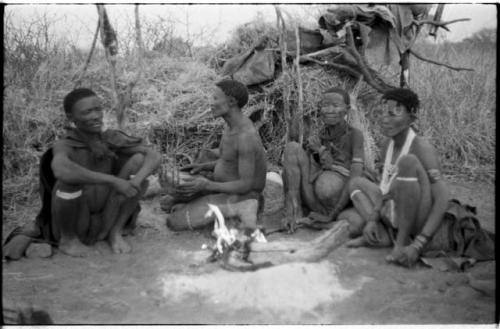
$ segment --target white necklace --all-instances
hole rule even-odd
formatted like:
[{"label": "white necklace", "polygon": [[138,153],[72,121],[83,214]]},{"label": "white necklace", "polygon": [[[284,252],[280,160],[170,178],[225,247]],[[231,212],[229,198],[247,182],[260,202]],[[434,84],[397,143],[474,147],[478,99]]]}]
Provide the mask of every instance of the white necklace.
[{"label": "white necklace", "polygon": [[389,143],[385,158],[385,160],[382,175],[382,179],[379,186],[383,194],[388,194],[390,186],[393,180],[397,174],[397,167],[398,163],[402,156],[408,154],[410,148],[413,141],[416,136],[416,134],[412,128],[409,128],[404,144],[398,155],[397,159],[395,160],[394,164],[391,164],[394,150],[394,142],[393,138]]}]

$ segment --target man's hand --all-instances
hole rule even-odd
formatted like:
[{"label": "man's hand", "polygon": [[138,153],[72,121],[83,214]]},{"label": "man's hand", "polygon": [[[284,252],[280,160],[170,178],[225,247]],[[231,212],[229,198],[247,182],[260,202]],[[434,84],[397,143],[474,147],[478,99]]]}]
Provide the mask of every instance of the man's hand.
[{"label": "man's hand", "polygon": [[134,176],[131,180],[130,178],[130,182],[135,189],[136,189],[138,193],[142,190],[142,185],[143,181],[137,178],[137,176]]},{"label": "man's hand", "polygon": [[363,230],[363,236],[365,237],[366,241],[370,243],[371,244],[376,244],[378,243],[380,238],[378,233],[377,222],[373,220],[369,220],[366,224]]},{"label": "man's hand", "polygon": [[310,149],[311,151],[315,152],[319,152],[319,150],[321,146],[321,142],[318,136],[312,135],[307,139],[307,142],[306,147]]},{"label": "man's hand", "polygon": [[175,192],[180,195],[187,197],[192,196],[200,192],[205,191],[209,183],[209,180],[201,176],[194,177],[189,177],[185,178],[182,184],[176,187]]},{"label": "man's hand", "polygon": [[201,163],[203,164],[192,164],[184,166],[180,168],[181,171],[185,171],[189,170],[189,173],[193,175],[196,174],[205,169],[205,164]]},{"label": "man's hand", "polygon": [[328,150],[329,149],[326,149],[319,153],[319,161],[323,169],[330,169],[334,162],[333,158],[331,154]]},{"label": "man's hand", "polygon": [[129,198],[133,197],[137,195],[138,191],[131,181],[125,180],[121,178],[116,177],[116,178],[113,184],[113,188],[118,192],[124,195],[128,198]]},{"label": "man's hand", "polygon": [[386,257],[386,260],[389,262],[401,265],[407,267],[413,267],[419,259],[420,253],[418,248],[412,244],[405,247],[396,246],[391,254]]}]

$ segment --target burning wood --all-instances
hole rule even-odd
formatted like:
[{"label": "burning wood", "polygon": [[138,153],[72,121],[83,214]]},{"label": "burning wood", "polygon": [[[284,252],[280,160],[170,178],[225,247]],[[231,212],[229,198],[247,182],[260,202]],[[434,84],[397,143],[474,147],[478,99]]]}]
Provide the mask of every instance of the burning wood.
[{"label": "burning wood", "polygon": [[[349,238],[349,225],[347,221],[338,221],[333,227],[317,238],[312,241],[307,242],[301,241],[281,241],[267,242],[258,228],[252,232],[245,231],[241,232],[234,228],[228,229],[225,225],[224,217],[217,206],[209,204],[210,209],[205,216],[215,216],[213,236],[217,239],[215,245],[208,249],[212,250],[212,254],[208,260],[212,262],[219,260],[223,261],[222,266],[228,270],[247,271],[269,266],[293,262],[316,262],[324,258],[334,250],[344,244]],[[244,261],[239,267],[230,263],[236,260]]]}]

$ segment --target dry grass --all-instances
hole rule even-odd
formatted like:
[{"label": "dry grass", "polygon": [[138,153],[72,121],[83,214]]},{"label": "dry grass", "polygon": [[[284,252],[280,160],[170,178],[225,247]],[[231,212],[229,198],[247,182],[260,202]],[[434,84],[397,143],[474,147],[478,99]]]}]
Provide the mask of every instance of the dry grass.
[{"label": "dry grass", "polygon": [[[441,156],[446,174],[463,174],[475,179],[494,180],[496,89],[495,91],[496,49],[492,47],[483,49],[470,45],[461,47],[441,46],[438,51],[434,46],[421,46],[421,52],[427,56],[459,65],[475,67],[475,72],[457,72],[414,60],[412,65],[412,85],[423,101],[419,124],[421,133],[430,138]],[[223,120],[215,120],[208,114],[202,115],[207,109],[211,89],[220,76],[205,63],[185,58],[173,58],[157,53],[144,57],[144,74],[134,89],[128,119],[127,132],[147,139],[158,150],[179,162],[185,162],[195,157],[197,149],[216,147],[223,127]],[[9,80],[4,92],[4,126],[3,201],[4,219],[16,220],[21,206],[35,203],[38,186],[38,162],[42,153],[56,138],[64,133],[65,120],[62,113],[62,97],[73,88],[72,78],[80,73],[83,62],[66,55],[51,56],[40,65],[29,83],[16,83],[16,75],[23,67],[5,67]],[[285,80],[279,75],[275,81],[251,90],[250,100],[244,111],[256,121],[271,165],[279,165],[284,142],[285,129],[282,111],[283,97],[281,91]],[[312,66],[305,66],[301,69],[303,82],[304,112],[312,130],[318,125],[315,110],[321,91],[331,86],[341,86],[351,91],[356,83],[339,73]],[[111,108],[111,91],[107,63],[97,56],[92,61],[82,85],[94,89],[102,98],[106,107]],[[366,115],[370,132],[376,142],[381,139],[376,126],[376,110],[370,105],[377,96],[366,84],[360,84],[358,106]],[[118,66],[119,84],[124,87],[136,76],[135,58],[119,59]],[[293,87],[289,98],[292,108],[296,106],[297,96]]]},{"label": "dry grass", "polygon": [[484,44],[480,45],[471,43],[460,45],[444,45],[439,48],[422,46],[420,51],[428,56],[444,62],[453,63],[458,66],[475,68],[475,72],[458,72],[419,61],[414,61],[414,87],[418,94],[422,96],[422,108],[419,125],[424,135],[429,137],[437,148],[444,166],[448,172],[463,174],[472,178],[477,178],[481,177],[494,180],[496,113],[496,48],[494,44]]}]

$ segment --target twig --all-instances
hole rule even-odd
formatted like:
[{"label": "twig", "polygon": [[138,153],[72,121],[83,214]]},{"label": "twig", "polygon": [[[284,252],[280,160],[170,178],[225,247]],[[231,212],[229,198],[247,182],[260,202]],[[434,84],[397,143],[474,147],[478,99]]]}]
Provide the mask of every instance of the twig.
[{"label": "twig", "polygon": [[427,20],[415,21],[415,24],[419,25],[428,24],[435,26],[440,27],[448,31],[450,31],[448,27],[446,25],[452,24],[458,22],[466,21],[470,21],[472,19],[468,18],[464,18],[460,19],[457,19],[445,22],[441,22],[432,20]]},{"label": "twig", "polygon": [[[274,5],[277,17],[277,28],[279,32],[279,43],[281,54],[281,58],[282,74],[285,79],[288,76],[286,59],[287,47],[285,40],[285,23],[283,17],[279,8],[277,5]],[[289,135],[291,123],[291,119],[290,106],[288,97],[289,93],[289,87],[287,81],[283,85],[282,97],[283,99],[284,114],[286,125],[286,133],[285,131],[286,140],[289,141]]]},{"label": "twig", "polygon": [[381,93],[385,92],[389,88],[385,82],[377,82],[372,74],[368,68],[368,66],[356,49],[352,32],[350,26],[346,26],[346,33],[347,49],[355,59],[367,83]]},{"label": "twig", "polygon": [[93,39],[92,43],[91,48],[88,55],[80,76],[76,82],[74,88],[77,88],[80,84],[85,74],[92,57],[95,47],[98,35],[100,28],[100,20],[98,19],[95,33]]},{"label": "twig", "polygon": [[100,24],[101,40],[103,45],[105,49],[106,59],[111,68],[111,80],[116,107],[116,113],[119,129],[123,129],[124,115],[124,108],[121,99],[118,92],[118,88],[115,65],[116,63],[117,42],[116,38],[116,34],[108,20],[104,5],[96,4],[99,17]]},{"label": "twig", "polygon": [[422,55],[415,52],[414,50],[410,49],[409,52],[416,57],[416,58],[421,60],[427,62],[437,65],[444,66],[450,69],[458,71],[473,71],[475,70],[471,68],[455,67],[445,63],[440,62],[423,57]]},{"label": "twig", "polygon": [[338,45],[335,46],[331,47],[317,51],[315,52],[302,55],[303,56],[309,56],[307,57],[318,56],[327,55],[331,53],[338,53],[342,51]]}]

